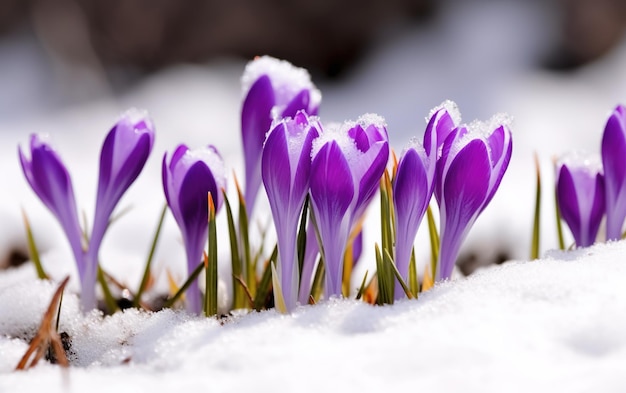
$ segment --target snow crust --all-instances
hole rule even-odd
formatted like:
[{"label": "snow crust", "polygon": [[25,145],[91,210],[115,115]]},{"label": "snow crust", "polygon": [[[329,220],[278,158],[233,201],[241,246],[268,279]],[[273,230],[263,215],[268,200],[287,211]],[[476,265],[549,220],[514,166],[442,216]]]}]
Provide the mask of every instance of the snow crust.
[{"label": "snow crust", "polygon": [[351,300],[336,300],[299,308],[292,315],[281,315],[273,311],[236,316],[221,322],[170,310],[153,313],[130,310],[104,318],[94,313],[84,316],[78,313],[76,296],[65,296],[59,328],[72,336],[72,365],[66,376],[60,368],[45,363],[27,372],[12,372],[27,344],[21,339],[32,334],[54,288],[52,284],[35,280],[28,265],[13,272],[21,280],[0,275],[0,353],[0,391],[10,391],[19,385],[21,391],[75,391],[108,392],[113,390],[167,392],[176,387],[226,391],[318,391],[325,389],[377,391],[415,388],[453,392],[460,386],[469,392],[500,391],[521,392],[558,390],[575,392],[590,391],[616,392],[626,384],[626,375],[621,372],[626,356],[626,288],[623,284],[626,266],[621,259],[626,251],[626,242],[617,242],[574,251],[549,253],[544,259],[530,262],[511,262],[484,270],[468,278],[439,284],[416,301],[403,300],[392,306],[378,307]]}]

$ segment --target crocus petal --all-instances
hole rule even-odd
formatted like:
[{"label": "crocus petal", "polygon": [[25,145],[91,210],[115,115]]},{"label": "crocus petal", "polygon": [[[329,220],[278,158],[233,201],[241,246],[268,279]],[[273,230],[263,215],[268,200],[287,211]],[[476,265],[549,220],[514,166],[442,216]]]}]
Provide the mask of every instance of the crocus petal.
[{"label": "crocus petal", "polygon": [[497,127],[492,135],[496,135],[495,139],[491,137],[487,138],[487,142],[489,145],[490,158],[492,169],[492,174],[489,186],[490,191],[485,201],[482,209],[484,209],[490,202],[495,194],[508,167],[512,154],[512,144],[511,131],[507,125],[502,125]]},{"label": "crocus petal", "polygon": [[440,205],[441,223],[441,238],[437,279],[445,279],[451,276],[461,244],[483,206],[488,191],[491,169],[487,148],[482,140],[477,139],[471,141],[460,150],[451,161],[444,175]]},{"label": "crocus petal", "polygon": [[459,125],[461,117],[457,106],[454,102],[447,100],[432,110],[428,118],[428,122],[424,138],[424,149],[429,157],[432,153],[434,147],[434,152],[440,156],[440,152],[439,152],[445,141],[455,128]]},{"label": "crocus petal", "polygon": [[626,108],[620,105],[613,112],[606,124],[602,141],[602,159],[604,171],[606,198],[607,228],[607,240],[616,240],[621,238],[623,224],[626,217]]},{"label": "crocus petal", "polygon": [[[433,189],[432,178],[429,179],[423,159],[416,149],[410,147],[399,161],[393,187],[393,196],[395,212],[396,236],[395,262],[399,272],[406,282],[408,276],[409,262],[414,241],[421,221],[425,213],[432,195]],[[395,293],[396,299],[403,297],[404,293],[398,283]]]},{"label": "crocus petal", "polygon": [[358,192],[358,198],[355,207],[357,216],[359,216],[372,199],[378,189],[379,182],[384,172],[388,162],[389,156],[389,147],[387,142],[378,142],[358,161],[361,163],[370,163],[364,173],[360,173],[359,166],[353,166],[356,179],[360,176]]},{"label": "crocus petal", "polygon": [[243,104],[241,122],[242,138],[245,162],[245,177],[246,181],[245,194],[246,207],[248,215],[250,215],[261,183],[261,177],[260,170],[262,149],[266,134],[269,130],[272,122],[271,113],[273,107],[275,103],[274,93],[270,79],[266,75],[260,77],[252,86],[247,95]]},{"label": "crocus petal", "polygon": [[571,173],[569,169],[565,164],[560,169],[557,180],[557,195],[560,212],[562,218],[566,222],[575,238],[577,245],[586,246],[581,244],[581,213],[575,184]]},{"label": "crocus petal", "polygon": [[325,294],[329,296],[341,296],[341,291],[343,264],[343,256],[350,229],[350,219],[348,210],[354,197],[354,186],[351,169],[338,144],[334,141],[330,141],[321,148],[314,157],[311,166],[311,199],[317,224],[321,239],[320,247],[323,251],[326,265]]}]

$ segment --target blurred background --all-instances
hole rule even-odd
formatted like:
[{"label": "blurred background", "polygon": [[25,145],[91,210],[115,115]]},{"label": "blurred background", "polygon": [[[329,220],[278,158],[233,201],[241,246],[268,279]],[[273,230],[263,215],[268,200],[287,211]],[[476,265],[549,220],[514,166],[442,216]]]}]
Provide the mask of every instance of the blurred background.
[{"label": "blurred background", "polygon": [[[442,45],[441,52],[466,47],[458,54],[465,57],[475,55],[471,62],[476,63],[485,50],[480,48],[508,39],[510,49],[501,53],[514,59],[489,60],[563,73],[571,72],[606,55],[621,42],[626,24],[626,2],[619,0],[478,1],[392,0],[366,2],[355,0],[268,0],[264,1],[240,0],[230,2],[211,0],[1,0],[0,5],[0,81],[3,87],[0,96],[0,117],[23,116],[41,107],[54,108],[126,91],[148,75],[179,64],[202,64],[217,58],[250,59],[256,55],[267,54],[288,60],[311,71],[317,83],[327,80],[332,83],[348,78],[377,48],[410,36],[414,39],[410,47]],[[459,57],[455,69],[463,73],[463,61]],[[458,34],[459,43],[450,42],[461,28],[465,30]]]},{"label": "blurred background", "polygon": [[[466,123],[476,118],[485,120],[497,112],[509,112],[514,118],[514,151],[510,169],[491,205],[478,221],[463,251],[461,271],[469,273],[482,264],[528,258],[535,180],[533,154],[539,154],[546,188],[552,186],[552,158],[574,148],[599,152],[601,134],[608,115],[616,103],[626,103],[626,2],[622,0],[393,0],[378,1],[338,0],[233,0],[0,0],[0,184],[0,266],[19,258],[24,249],[23,228],[18,206],[27,207],[45,250],[66,245],[58,226],[27,186],[15,157],[16,145],[25,143],[32,131],[51,134],[73,176],[81,210],[92,212],[100,142],[121,111],[133,106],[148,109],[157,127],[156,149],[143,174],[121,203],[134,206],[135,219],[126,219],[122,229],[113,228],[103,244],[104,259],[143,259],[153,223],[163,202],[159,176],[162,154],[183,141],[193,147],[215,143],[230,167],[242,178],[239,118],[241,95],[239,79],[248,60],[267,53],[308,69],[323,95],[320,113],[324,121],[354,119],[365,112],[375,112],[386,118],[392,146],[399,153],[412,137],[421,137],[429,110],[448,98],[458,103]],[[544,192],[542,250],[556,247],[551,192]],[[170,219],[166,232],[175,248],[162,247],[161,260],[183,259],[177,229]],[[136,267],[136,276],[141,273],[141,263],[124,263]]]}]

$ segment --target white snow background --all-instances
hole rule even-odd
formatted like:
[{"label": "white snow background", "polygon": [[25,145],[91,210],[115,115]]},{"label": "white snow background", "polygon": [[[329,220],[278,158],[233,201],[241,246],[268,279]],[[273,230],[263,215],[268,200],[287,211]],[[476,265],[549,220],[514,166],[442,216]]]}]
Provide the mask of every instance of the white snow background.
[{"label": "white snow background", "polygon": [[[504,111],[513,116],[514,156],[497,195],[477,222],[461,253],[491,254],[506,251],[514,261],[436,286],[417,301],[403,301],[393,306],[375,307],[349,300],[328,302],[283,316],[273,311],[237,316],[223,326],[214,320],[168,311],[151,314],[129,310],[106,318],[78,313],[75,277],[64,298],[60,327],[72,336],[72,367],[66,372],[44,362],[28,372],[12,372],[28,344],[19,338],[35,331],[55,285],[37,281],[31,264],[0,273],[0,392],[170,392],[190,388],[207,391],[386,391],[391,389],[482,392],[518,391],[619,392],[626,391],[626,329],[625,242],[620,242],[567,252],[548,251],[542,260],[528,262],[535,185],[533,155],[537,151],[542,164],[544,189],[542,250],[556,248],[552,203],[552,157],[577,148],[599,153],[602,130],[614,105],[626,102],[626,42],[603,59],[566,75],[536,70],[536,61],[552,44],[544,40],[549,28],[541,2],[501,2],[456,2],[454,7],[444,6],[434,23],[390,32],[348,79],[337,85],[316,82],[323,95],[320,113],[323,121],[343,121],[371,111],[386,118],[391,144],[399,154],[411,137],[421,137],[429,110],[447,98],[457,102],[466,122]],[[160,172],[162,155],[183,141],[191,147],[216,144],[230,169],[243,179],[239,118],[243,61],[217,60],[202,66],[179,66],[154,75],[121,96],[99,89],[96,98],[64,97],[70,104],[59,103],[57,79],[40,74],[41,50],[25,36],[0,43],[0,202],[0,252],[25,243],[20,208],[28,213],[48,272],[59,280],[67,274],[76,275],[66,241],[57,223],[27,185],[17,161],[17,145],[26,146],[30,132],[48,133],[72,174],[79,206],[90,220],[94,208],[99,150],[102,140],[121,112],[130,107],[147,108],[157,128],[154,151],[143,173],[119,205],[133,209],[110,229],[101,248],[103,266],[130,287],[137,287],[163,199]],[[168,215],[153,268],[164,286],[166,266],[181,281],[185,273],[184,253],[174,219]],[[373,244],[377,239],[378,206],[372,206],[365,241],[365,259],[354,274],[359,278],[371,264]],[[64,73],[68,86],[99,85],[88,73]],[[220,252],[221,274],[229,290],[227,241],[223,232]],[[420,260],[428,258],[428,244],[422,232],[415,241]],[[270,216],[261,198],[256,220],[265,224]]]}]

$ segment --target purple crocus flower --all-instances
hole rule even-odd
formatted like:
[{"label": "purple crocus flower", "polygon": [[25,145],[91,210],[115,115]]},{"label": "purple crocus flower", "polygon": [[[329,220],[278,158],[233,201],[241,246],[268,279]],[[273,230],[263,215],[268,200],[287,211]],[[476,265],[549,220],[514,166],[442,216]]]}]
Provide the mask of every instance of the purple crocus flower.
[{"label": "purple crocus flower", "polygon": [[[213,145],[202,149],[192,150],[182,144],[177,147],[168,164],[166,152],[163,159],[162,173],[164,190],[167,202],[181,231],[186,252],[188,272],[192,272],[202,260],[204,246],[207,241],[208,231],[208,213],[207,194],[211,193],[217,213],[223,202],[222,190],[226,184],[224,164],[221,157]],[[202,300],[197,280],[193,280],[187,291],[187,309],[194,313],[200,313],[202,308]]]},{"label": "purple crocus flower", "polygon": [[507,118],[500,116],[495,116],[487,123],[474,122],[469,126],[461,126],[452,131],[443,143],[441,157],[437,163],[435,181],[435,195],[439,205],[441,230],[439,257],[437,267],[436,280],[446,279],[451,276],[460,247],[469,230],[479,215],[492,199],[508,166],[512,150],[512,140]]},{"label": "purple crocus flower", "polygon": [[287,311],[293,310],[296,306],[298,295],[298,282],[299,276],[296,251],[296,235],[302,209],[309,187],[309,177],[311,162],[311,150],[313,140],[318,137],[321,127],[316,119],[310,119],[304,111],[298,111],[294,118],[285,118],[276,124],[268,135],[263,151],[262,160],[262,177],[269,201],[277,234],[278,250],[278,257],[277,270]]},{"label": "purple crocus flower", "polygon": [[94,220],[87,254],[85,272],[81,278],[83,289],[81,300],[84,308],[88,310],[96,307],[95,291],[86,289],[96,282],[99,249],[114,209],[124,193],[136,179],[142,170],[152,149],[154,138],[154,127],[145,113],[132,109],[123,114],[107,135],[101,149],[99,177]]},{"label": "purple crocus flower", "polygon": [[605,183],[606,207],[607,240],[617,240],[622,238],[622,230],[624,221],[626,217],[626,107],[619,105],[613,111],[606,124],[603,136],[601,149]]},{"label": "purple crocus flower", "polygon": [[[397,170],[393,185],[393,194],[395,213],[396,242],[395,247],[395,263],[404,280],[408,281],[409,264],[413,245],[420,223],[427,209],[434,190],[434,179],[437,159],[444,141],[454,129],[459,121],[460,116],[456,104],[450,101],[446,101],[430,112],[422,144],[416,143],[405,151],[398,164]],[[398,282],[395,288],[395,299],[403,298],[405,294]]]},{"label": "purple crocus flower", "polygon": [[[82,278],[85,274],[84,245],[82,241],[82,233],[79,222],[75,198],[71,178],[65,166],[58,155],[49,144],[45,143],[39,135],[31,135],[30,142],[30,161],[19,147],[18,151],[20,162],[25,176],[32,189],[58,220],[70,244],[76,263],[82,286],[84,284]],[[92,293],[95,285],[95,279],[90,288],[82,288],[83,292]]]},{"label": "purple crocus flower", "polygon": [[292,117],[300,110],[304,110],[310,115],[316,115],[321,99],[321,92],[312,84],[309,73],[304,69],[295,67],[288,62],[279,60],[268,56],[259,57],[248,63],[242,77],[242,85],[245,98],[243,104],[241,118],[242,139],[244,151],[246,184],[244,194],[248,217],[251,214],[261,181],[261,159],[264,142],[273,120],[279,120],[284,117]]},{"label": "purple crocus flower", "polygon": [[567,157],[560,161],[557,176],[557,185],[556,194],[561,216],[569,227],[574,237],[577,246],[586,247],[594,244],[605,209],[605,201],[604,180],[599,162],[595,163],[593,159],[578,154]]},{"label": "purple crocus flower", "polygon": [[310,188],[312,207],[321,241],[320,248],[326,266],[325,285],[325,297],[341,296],[343,258],[348,237],[356,219],[361,216],[365,208],[373,197],[388,161],[389,151],[387,134],[383,119],[375,115],[365,115],[355,123],[345,123],[341,126],[328,127],[314,143],[312,158]]},{"label": "purple crocus flower", "polygon": [[[393,195],[395,214],[396,240],[395,249],[395,260],[396,266],[404,280],[408,280],[409,265],[413,244],[421,221],[426,211],[433,192],[434,182],[434,170],[436,163],[434,154],[428,157],[421,146],[408,148],[399,161],[393,187]],[[402,299],[405,295],[399,283],[395,288],[395,299]]]}]

